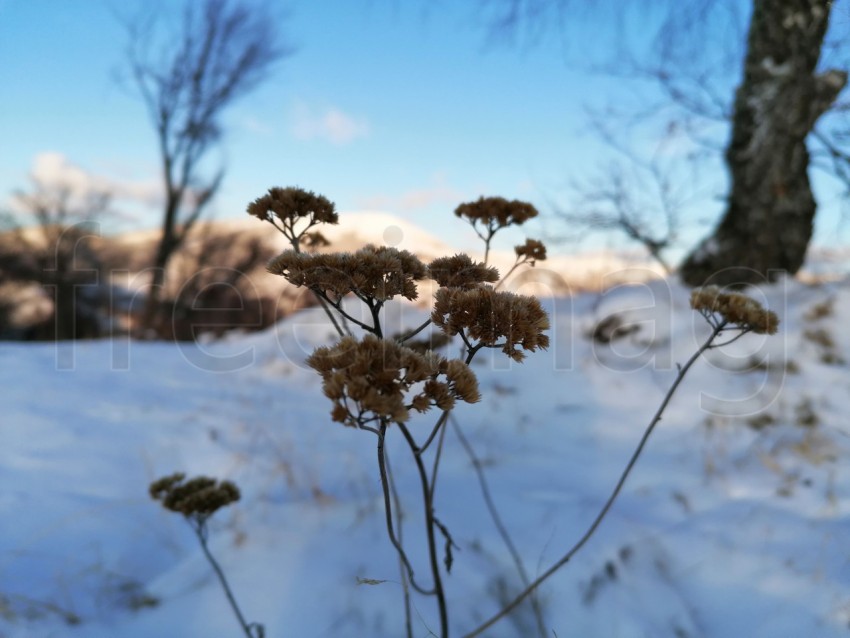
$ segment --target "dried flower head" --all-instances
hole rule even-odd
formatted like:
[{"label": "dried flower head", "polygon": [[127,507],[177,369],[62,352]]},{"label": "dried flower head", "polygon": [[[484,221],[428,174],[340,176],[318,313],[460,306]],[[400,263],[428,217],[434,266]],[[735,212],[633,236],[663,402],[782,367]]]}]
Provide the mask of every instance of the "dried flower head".
[{"label": "dried flower head", "polygon": [[538,212],[532,204],[518,200],[510,200],[500,197],[481,197],[477,200],[459,205],[454,211],[456,216],[466,219],[474,225],[479,223],[493,231],[497,229],[511,225],[521,225],[526,221],[537,216]]},{"label": "dried flower head", "polygon": [[729,293],[723,292],[716,286],[708,286],[692,290],[690,302],[692,308],[700,312],[712,325],[716,325],[711,317],[718,315],[726,322],[740,328],[760,334],[775,334],[778,329],[779,319],[775,313],[766,309],[757,301],[740,293],[733,292]]},{"label": "dried flower head", "polygon": [[214,479],[203,476],[199,476],[186,481],[184,473],[176,473],[157,480],[150,484],[149,490],[151,497],[162,502],[165,508],[182,514],[187,517],[202,521],[207,518],[220,508],[239,500],[240,492],[235,484],[226,480],[218,482]]},{"label": "dried flower head", "polygon": [[450,257],[437,258],[429,264],[428,269],[430,277],[443,287],[456,287],[467,288],[475,286],[481,283],[496,282],[499,278],[498,270],[479,262],[474,262],[467,254],[457,254]]},{"label": "dried flower head", "polygon": [[323,234],[317,231],[305,233],[302,239],[304,247],[310,250],[314,250],[329,246],[331,243]]},{"label": "dried flower head", "polygon": [[546,246],[540,241],[532,239],[526,239],[525,244],[514,247],[518,259],[523,259],[528,262],[533,267],[537,261],[544,261],[547,257]]},{"label": "dried flower head", "polygon": [[338,218],[334,203],[322,196],[310,191],[295,187],[282,188],[274,187],[269,189],[267,194],[255,200],[248,205],[247,212],[261,220],[272,222],[272,216],[277,218],[286,225],[291,226],[294,222],[302,219],[308,221],[310,225],[318,223],[338,224]]},{"label": "dried flower head", "polygon": [[[480,399],[476,377],[466,364],[458,360],[447,360],[431,352],[419,353],[394,341],[381,339],[373,335],[367,335],[360,341],[352,337],[345,337],[332,347],[320,347],[307,359],[307,363],[321,375],[325,395],[333,401],[332,420],[356,427],[370,420],[386,418],[396,422],[408,421],[410,408],[421,413],[435,406],[445,410],[452,408],[457,399],[472,403]],[[414,384],[418,391],[410,397]]]},{"label": "dried flower head", "polygon": [[431,317],[433,322],[449,335],[455,335],[461,332],[469,339],[489,347],[500,347],[502,351],[516,361],[522,361],[525,356],[523,350],[534,351],[538,348],[548,348],[550,338],[543,332],[550,327],[548,316],[535,297],[519,295],[509,292],[498,292],[489,286],[480,286],[472,289],[440,288],[436,294],[436,302]]},{"label": "dried flower head", "polygon": [[389,247],[377,247],[369,245],[353,253],[304,254],[291,250],[286,251],[269,262],[267,269],[270,273],[280,275],[296,286],[304,286],[321,293],[339,298],[351,292],[363,298],[375,299],[382,302],[399,295],[411,300],[418,297],[415,282],[427,277],[427,267],[410,252]]}]

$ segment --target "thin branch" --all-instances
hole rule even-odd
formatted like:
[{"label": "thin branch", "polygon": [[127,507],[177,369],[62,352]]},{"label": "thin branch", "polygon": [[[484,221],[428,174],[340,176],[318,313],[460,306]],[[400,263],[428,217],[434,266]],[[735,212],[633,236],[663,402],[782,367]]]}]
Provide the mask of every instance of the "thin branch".
[{"label": "thin branch", "polygon": [[239,607],[230,587],[226,577],[221,567],[210,551],[208,545],[208,536],[205,520],[193,522],[190,521],[190,525],[198,538],[204,554],[217,576],[229,603],[244,633],[247,638],[256,638],[252,628],[258,628],[258,635],[262,636],[263,633],[262,626],[255,623],[247,623]]},{"label": "thin branch", "polygon": [[[386,471],[395,513],[397,535],[399,544],[403,547],[403,513],[401,501],[394,478],[390,461],[388,456],[385,456]],[[405,616],[405,626],[407,638],[413,638],[410,589],[410,583],[406,567],[400,554],[398,557],[403,596]]]},{"label": "thin branch", "polygon": [[430,484],[425,466],[421,457],[417,452],[417,447],[414,439],[405,425],[399,422],[397,425],[411,450],[419,474],[423,497],[424,515],[428,546],[428,551],[434,587],[434,594],[437,600],[440,619],[440,638],[448,638],[448,613],[446,600],[442,582],[434,532],[435,526],[433,503],[430,497]]},{"label": "thin branch", "polygon": [[710,346],[712,342],[727,325],[723,322],[713,328],[711,335],[707,339],[679,370],[674,381],[645,431],[637,447],[628,462],[615,487],[600,511],[587,530],[572,548],[496,614],[471,632],[465,634],[463,638],[472,638],[481,634],[511,612],[527,597],[571,559],[591,538],[613,505],[643,450],[651,434],[659,422],[669,402],[690,368]]},{"label": "thin branch", "polygon": [[[482,495],[491,518],[497,530],[513,560],[522,583],[525,588],[529,587],[531,582],[519,553],[501,517],[491,494],[482,463],[476,454],[471,444],[462,431],[459,424],[455,418],[450,418],[450,422],[457,437],[468,456],[477,476]],[[540,603],[535,591],[530,596],[530,602],[537,624],[541,638],[545,638],[547,634]]]},{"label": "thin branch", "polygon": [[419,326],[412,331],[401,337],[397,339],[398,343],[403,343],[408,340],[412,338],[418,334],[432,323],[432,320],[429,318]]},{"label": "thin branch", "polygon": [[401,543],[395,533],[392,510],[391,494],[388,477],[384,442],[387,427],[386,423],[381,423],[377,446],[379,470],[385,508],[386,526],[390,540],[403,564],[407,570],[411,586],[418,592],[424,595],[432,595],[436,593],[435,589],[426,589],[418,585],[415,580],[413,568]]}]

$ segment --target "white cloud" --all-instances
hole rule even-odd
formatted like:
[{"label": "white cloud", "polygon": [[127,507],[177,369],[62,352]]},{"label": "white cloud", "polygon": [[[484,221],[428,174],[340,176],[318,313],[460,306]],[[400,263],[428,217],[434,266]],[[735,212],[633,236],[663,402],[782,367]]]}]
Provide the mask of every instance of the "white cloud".
[{"label": "white cloud", "polygon": [[293,110],[291,132],[297,139],[306,140],[321,139],[336,145],[344,145],[350,143],[356,139],[368,136],[370,132],[370,126],[366,119],[350,115],[335,107],[328,107],[320,110],[312,108],[303,103],[298,103]]},{"label": "white cloud", "polygon": [[27,215],[32,211],[26,200],[27,195],[41,192],[42,197],[56,197],[60,192],[69,198],[66,202],[72,208],[78,207],[83,210],[90,205],[92,196],[108,194],[112,203],[110,217],[115,220],[133,218],[135,214],[127,211],[132,210],[139,214],[148,208],[160,206],[163,200],[161,184],[154,180],[133,180],[94,173],[74,163],[61,153],[53,151],[45,151],[34,156],[28,175],[30,184],[21,188],[22,196],[16,195],[10,198],[5,204],[13,213]]},{"label": "white cloud", "polygon": [[29,173],[31,180],[37,185],[51,189],[66,189],[73,197],[83,197],[95,193],[109,193],[113,199],[128,200],[148,205],[155,205],[162,201],[162,188],[157,182],[150,180],[145,181],[121,179],[93,173],[73,163],[62,153],[47,151],[36,155]]}]

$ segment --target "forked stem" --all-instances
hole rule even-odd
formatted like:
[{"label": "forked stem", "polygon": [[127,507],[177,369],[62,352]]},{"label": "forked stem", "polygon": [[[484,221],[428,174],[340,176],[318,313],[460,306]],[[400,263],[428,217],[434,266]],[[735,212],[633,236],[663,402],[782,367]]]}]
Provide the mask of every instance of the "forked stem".
[{"label": "forked stem", "polygon": [[712,332],[706,340],[679,370],[675,379],[645,431],[612,492],[600,511],[587,530],[573,547],[496,614],[472,631],[464,635],[463,638],[473,638],[480,635],[510,613],[545,581],[567,563],[588,542],[612,507],[643,450],[650,436],[660,420],[673,395],[690,368],[704,352],[710,348],[714,340],[728,324],[725,320],[712,326]]}]

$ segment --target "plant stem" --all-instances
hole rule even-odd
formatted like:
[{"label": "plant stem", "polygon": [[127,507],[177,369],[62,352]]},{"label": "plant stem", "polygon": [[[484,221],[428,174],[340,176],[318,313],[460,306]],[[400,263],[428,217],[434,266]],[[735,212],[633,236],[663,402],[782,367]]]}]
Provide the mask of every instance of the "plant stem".
[{"label": "plant stem", "polygon": [[379,470],[385,509],[386,526],[390,540],[407,570],[411,585],[415,590],[424,595],[435,595],[435,589],[424,589],[416,583],[412,566],[401,543],[395,533],[393,520],[391,495],[387,467],[387,459],[384,447],[387,424],[382,422],[379,429],[377,446]]},{"label": "plant stem", "polygon": [[[400,545],[403,547],[403,513],[401,501],[393,475],[389,457],[385,456],[386,469],[396,520],[397,537]],[[403,597],[405,616],[405,626],[407,638],[413,638],[410,590],[408,574],[404,563],[400,555],[399,562],[400,575],[403,592]]]},{"label": "plant stem", "polygon": [[401,337],[396,340],[400,343],[403,343],[413,337],[419,333],[431,324],[432,320],[429,318],[415,329]]},{"label": "plant stem", "polygon": [[[493,522],[512,558],[523,586],[527,588],[530,584],[530,580],[518,551],[499,513],[491,494],[481,461],[476,454],[471,444],[462,431],[459,424],[455,418],[450,417],[450,423],[457,437],[468,456],[477,476],[484,501]],[[535,592],[530,595],[530,602],[541,638],[546,638],[547,633],[540,604]]]},{"label": "plant stem", "polygon": [[[314,290],[310,290],[318,302],[340,337],[344,337],[347,333],[350,334],[350,330],[344,330],[342,326],[338,323],[325,300]],[[272,218],[271,223],[290,241],[295,253],[301,254],[300,243],[301,236],[315,223],[311,223],[301,234],[296,235],[292,226],[283,229],[276,224]]]},{"label": "plant stem", "polygon": [[546,580],[570,560],[585,545],[595,532],[611,508],[643,450],[652,432],[660,421],[664,411],[676,390],[690,368],[705,351],[710,348],[713,341],[727,325],[724,321],[714,326],[710,335],[706,340],[679,370],[675,379],[647,428],[621,475],[615,487],[602,508],[587,530],[575,545],[555,563],[527,587],[507,605],[496,614],[471,632],[465,634],[462,638],[472,638],[481,634],[511,612]]},{"label": "plant stem", "polygon": [[222,569],[210,551],[207,542],[207,538],[205,522],[196,522],[192,527],[198,538],[202,549],[207,559],[217,576],[233,611],[241,627],[247,638],[255,638],[250,625],[246,621],[242,613],[232,592],[226,577]]},{"label": "plant stem", "polygon": [[419,473],[422,490],[429,558],[434,586],[434,594],[437,599],[440,618],[440,638],[449,638],[447,606],[441,577],[434,530],[435,524],[431,494],[430,483],[422,457],[417,453],[418,449],[415,440],[406,426],[402,423],[397,423],[398,427],[402,433],[410,448]]}]

